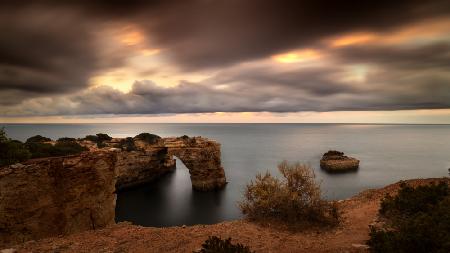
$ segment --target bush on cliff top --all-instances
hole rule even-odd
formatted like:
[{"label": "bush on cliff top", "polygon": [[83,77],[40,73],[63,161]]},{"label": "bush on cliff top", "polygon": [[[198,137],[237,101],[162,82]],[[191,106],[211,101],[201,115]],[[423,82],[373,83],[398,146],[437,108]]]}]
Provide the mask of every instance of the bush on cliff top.
[{"label": "bush on cliff top", "polygon": [[133,138],[147,142],[149,144],[154,144],[158,142],[161,138],[160,136],[154,134],[146,133],[141,133],[137,135]]},{"label": "bush on cliff top", "polygon": [[48,142],[52,141],[51,139],[40,135],[36,135],[31,137],[26,140],[26,143],[36,143],[36,142],[40,143],[44,142]]},{"label": "bush on cliff top", "polygon": [[133,151],[137,150],[137,147],[135,146],[134,139],[132,137],[128,137],[124,139],[122,139],[119,141],[121,142],[116,145],[116,148],[119,148],[124,151]]},{"label": "bush on cliff top", "polygon": [[402,184],[397,196],[393,197],[387,195],[382,201],[380,211],[380,215],[388,220],[383,228],[377,228],[371,227],[370,236],[368,243],[372,252],[384,252],[388,253],[401,252],[450,252],[450,189],[447,183],[441,183],[422,186],[415,188]]},{"label": "bush on cliff top", "polygon": [[83,140],[86,140],[91,141],[96,143],[98,148],[101,148],[106,147],[105,141],[109,141],[112,140],[112,136],[111,138],[108,134],[99,133],[95,135],[88,135],[83,138]]},{"label": "bush on cliff top", "polygon": [[63,137],[57,140],[54,146],[48,143],[34,142],[27,142],[25,146],[31,153],[31,158],[39,158],[59,156],[74,155],[88,150],[87,148],[82,146],[78,143],[72,138]]},{"label": "bush on cliff top", "polygon": [[0,166],[8,165],[23,161],[29,159],[31,156],[30,152],[26,148],[22,142],[8,138],[3,127],[0,130]]},{"label": "bush on cliff top", "polygon": [[291,164],[284,161],[277,166],[284,179],[280,180],[267,173],[263,175],[257,174],[255,181],[251,181],[246,187],[244,201],[239,203],[240,208],[245,216],[252,220],[263,222],[277,221],[285,224],[293,228],[298,228],[307,225],[336,225],[339,221],[339,214],[336,205],[321,198],[321,192],[319,184],[315,180],[315,175],[311,167],[297,163]]},{"label": "bush on cliff top", "polygon": [[201,251],[195,251],[192,253],[252,253],[252,252],[248,246],[245,246],[241,244],[235,244],[231,243],[231,238],[226,239],[224,240],[216,236],[210,236],[202,245],[202,249],[199,250]]}]

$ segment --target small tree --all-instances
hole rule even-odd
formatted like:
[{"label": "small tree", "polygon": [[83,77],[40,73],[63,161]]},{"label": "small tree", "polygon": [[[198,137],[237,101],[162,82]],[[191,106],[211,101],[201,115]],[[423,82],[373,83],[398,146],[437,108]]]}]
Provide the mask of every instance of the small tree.
[{"label": "small tree", "polygon": [[250,182],[247,186],[245,192],[245,199],[239,205],[244,215],[251,220],[266,222],[272,220],[279,221],[293,227],[316,224],[327,225],[336,225],[340,219],[336,205],[321,198],[321,192],[319,184],[315,180],[315,175],[313,169],[308,166],[297,163],[290,164],[285,160],[277,166],[283,177],[281,181],[269,173],[257,175],[255,181]]},{"label": "small tree", "polygon": [[6,133],[2,127],[0,130],[0,166],[8,165],[23,161],[29,159],[31,156],[30,152],[26,148],[22,142],[16,140],[12,140],[7,137]]}]

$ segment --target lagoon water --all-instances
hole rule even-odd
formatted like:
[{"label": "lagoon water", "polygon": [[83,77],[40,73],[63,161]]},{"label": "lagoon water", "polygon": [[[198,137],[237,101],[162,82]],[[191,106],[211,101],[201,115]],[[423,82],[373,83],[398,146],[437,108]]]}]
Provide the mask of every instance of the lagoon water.
[{"label": "lagoon water", "polygon": [[[188,169],[177,159],[177,170],[151,184],[118,193],[116,212],[116,221],[128,221],[145,226],[163,226],[199,224],[209,224],[241,217],[237,204],[241,198],[245,185],[259,172],[269,171],[277,176],[276,164],[282,160],[297,161],[309,164],[315,168],[317,179],[321,181],[324,196],[329,199],[338,199],[347,198],[365,189],[379,187],[404,179],[426,177],[447,177],[450,166],[450,125],[373,125],[351,124],[4,124],[9,137],[24,141],[28,137],[38,134],[55,139],[61,137],[83,137],[88,134],[103,132],[115,137],[134,136],[139,133],[146,132],[157,134],[163,137],[184,135],[209,137],[222,143],[222,161],[229,184],[221,191],[204,193],[192,191]],[[322,154],[330,149],[336,149],[361,160],[360,169],[354,173],[329,175],[319,169],[319,161]]]}]

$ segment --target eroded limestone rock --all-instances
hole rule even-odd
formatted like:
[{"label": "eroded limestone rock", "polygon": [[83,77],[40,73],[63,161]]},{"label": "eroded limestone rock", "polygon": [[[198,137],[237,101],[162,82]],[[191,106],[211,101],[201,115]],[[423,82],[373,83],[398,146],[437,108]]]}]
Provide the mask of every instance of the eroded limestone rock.
[{"label": "eroded limestone rock", "polygon": [[345,156],[343,152],[332,150],[329,151],[325,153],[320,161],[320,167],[325,170],[332,173],[338,173],[343,172],[354,171],[358,169],[359,167],[359,160],[355,158],[351,157]]},{"label": "eroded limestone rock", "polygon": [[176,165],[175,161],[171,155],[169,155],[167,147],[153,147],[145,150],[135,151],[127,151],[117,152],[117,163],[116,161],[117,181],[116,186],[118,190],[139,185],[150,182],[163,175],[174,170]]},{"label": "eroded limestone rock", "polygon": [[13,165],[0,168],[0,245],[5,246],[29,240],[99,228],[114,224],[116,195],[115,190],[116,175],[115,168],[116,157],[114,153],[106,152],[91,152],[73,156],[46,158],[28,161],[18,165]]}]

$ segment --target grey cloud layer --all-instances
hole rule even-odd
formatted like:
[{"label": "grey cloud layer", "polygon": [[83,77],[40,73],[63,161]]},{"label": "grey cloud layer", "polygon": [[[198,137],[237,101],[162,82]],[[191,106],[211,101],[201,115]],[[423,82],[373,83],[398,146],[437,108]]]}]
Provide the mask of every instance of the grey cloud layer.
[{"label": "grey cloud layer", "polygon": [[[221,112],[263,111],[278,112],[356,110],[386,110],[450,108],[450,75],[446,64],[450,61],[450,48],[437,45],[408,50],[399,48],[395,51],[391,48],[379,47],[370,52],[365,52],[367,57],[351,59],[346,53],[358,51],[358,46],[351,50],[336,50],[334,55],[335,67],[302,67],[288,70],[274,69],[267,66],[248,67],[238,66],[229,68],[212,77],[197,83],[181,82],[179,86],[164,89],[147,80],[135,82],[132,91],[126,94],[108,87],[102,87],[85,91],[74,95],[58,98],[41,99],[15,106],[3,108],[0,113],[4,115],[59,115],[82,114],[143,114]],[[365,66],[369,55],[377,56],[370,63],[364,80],[354,81],[347,81],[339,79],[353,66]],[[440,57],[429,57],[418,64],[414,55],[421,55],[435,48],[441,48]],[[442,68],[429,68],[429,66],[442,66]],[[411,64],[415,68],[407,68]]]},{"label": "grey cloud layer", "polygon": [[[240,68],[238,63],[263,58],[298,47],[321,47],[323,39],[348,32],[369,31],[384,32],[425,19],[444,17],[450,13],[450,2],[445,0],[428,1],[418,0],[376,1],[271,1],[267,0],[187,1],[70,1],[37,0],[33,1],[2,1],[0,8],[0,114],[5,115],[45,115],[115,113],[121,114],[206,112],[221,111],[271,111],[382,110],[425,108],[449,108],[449,44],[440,44],[406,49],[380,46],[350,47],[334,50],[330,53],[336,62],[335,67],[309,68],[282,72],[263,68]],[[195,71],[212,68],[220,70],[219,74],[199,83],[184,82],[176,88],[162,89],[148,81],[137,82],[130,93],[126,94],[106,88],[87,90],[89,78],[100,71],[125,64],[125,56],[119,51],[106,55],[96,33],[105,25],[117,22],[131,23],[141,28],[154,44],[150,46],[164,48],[174,64],[184,71]],[[335,78],[347,70],[342,67],[353,64],[366,64],[377,67],[358,85]],[[219,88],[228,85],[226,89]]]}]

